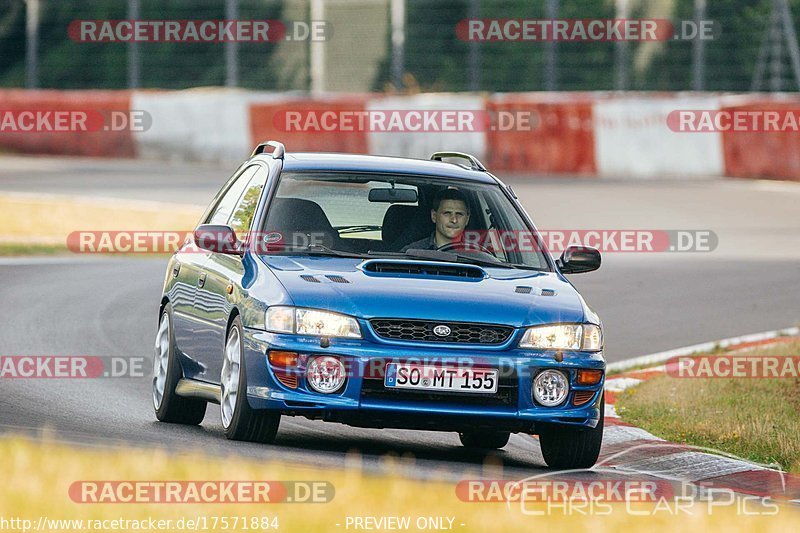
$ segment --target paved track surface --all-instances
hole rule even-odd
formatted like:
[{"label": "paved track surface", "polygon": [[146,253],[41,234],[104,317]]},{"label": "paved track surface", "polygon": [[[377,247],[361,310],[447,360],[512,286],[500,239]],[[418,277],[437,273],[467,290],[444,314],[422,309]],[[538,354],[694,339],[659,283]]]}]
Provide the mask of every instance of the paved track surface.
[{"label": "paved track surface", "polygon": [[[710,229],[720,237],[719,249],[710,253],[678,254],[606,254],[601,271],[572,277],[575,284],[605,321],[608,359],[612,361],[709,340],[800,324],[800,219],[797,208],[800,190],[797,184],[717,181],[699,182],[599,182],[575,180],[539,180],[508,178],[541,229]],[[345,466],[350,450],[358,450],[367,469],[381,467],[385,453],[412,454],[416,459],[402,467],[412,475],[459,478],[484,471],[487,456],[462,450],[455,434],[363,429],[284,417],[277,443],[271,447],[225,441],[215,405],[210,406],[203,427],[189,428],[156,423],[152,413],[149,378],[128,379],[4,381],[0,403],[0,430],[36,434],[47,428],[54,429],[60,439],[85,444],[157,445],[176,451],[192,449],[223,455],[233,454],[322,466]],[[46,259],[0,259],[0,324],[0,352],[4,355],[58,355],[145,356],[149,364],[156,327],[157,304],[165,265],[164,259],[120,259],[69,257]],[[134,162],[14,158],[0,165],[0,191],[17,191],[169,201],[199,204],[210,198],[232,169]],[[503,451],[495,454],[510,477],[528,476],[544,467],[536,440],[517,434]]]}]

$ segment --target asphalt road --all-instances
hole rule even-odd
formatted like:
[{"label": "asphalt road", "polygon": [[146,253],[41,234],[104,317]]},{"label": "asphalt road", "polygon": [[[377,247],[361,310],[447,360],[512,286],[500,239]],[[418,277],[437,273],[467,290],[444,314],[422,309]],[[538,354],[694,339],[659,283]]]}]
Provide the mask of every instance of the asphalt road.
[{"label": "asphalt road", "polygon": [[[612,361],[709,340],[800,324],[800,219],[798,215],[799,185],[753,182],[604,182],[513,179],[509,180],[540,227],[568,229],[592,228],[709,229],[719,235],[719,249],[706,253],[638,254],[606,254],[601,271],[571,277],[578,288],[605,321],[608,360]],[[228,442],[223,438],[217,407],[211,404],[203,427],[189,428],[156,423],[152,412],[149,377],[122,379],[70,380],[4,380],[0,397],[0,429],[37,435],[49,427],[61,439],[83,444],[158,445],[174,451],[196,449],[221,455],[233,454],[322,466],[342,466],[353,462],[352,450],[358,450],[365,468],[381,467],[386,453],[411,454],[416,459],[402,463],[405,472],[420,476],[461,478],[484,471],[486,456],[461,449],[455,434],[363,429],[285,417],[275,446]],[[120,259],[69,257],[49,259],[8,259],[0,261],[0,352],[4,355],[84,355],[146,357],[148,374],[156,328],[157,304],[165,266],[164,259]],[[110,161],[105,162],[12,158],[0,173],[0,190],[73,194],[201,203],[208,199],[232,169]],[[497,457],[507,475],[519,478],[544,467],[536,440],[518,434]]]}]

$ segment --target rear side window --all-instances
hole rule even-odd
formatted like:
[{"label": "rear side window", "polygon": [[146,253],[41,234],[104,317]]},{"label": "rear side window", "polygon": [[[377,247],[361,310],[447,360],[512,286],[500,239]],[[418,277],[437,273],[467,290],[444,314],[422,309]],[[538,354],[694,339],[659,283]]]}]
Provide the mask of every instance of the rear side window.
[{"label": "rear side window", "polygon": [[227,225],[235,208],[252,178],[258,172],[259,166],[251,166],[244,170],[236,179],[225,193],[205,222],[206,224]]}]

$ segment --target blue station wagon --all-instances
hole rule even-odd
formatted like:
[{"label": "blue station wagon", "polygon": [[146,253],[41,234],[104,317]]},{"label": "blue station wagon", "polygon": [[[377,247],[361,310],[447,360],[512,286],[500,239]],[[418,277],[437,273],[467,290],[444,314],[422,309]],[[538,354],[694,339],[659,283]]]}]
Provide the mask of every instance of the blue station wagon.
[{"label": "blue station wagon", "polygon": [[458,152],[437,152],[429,160],[344,154],[286,153],[282,143],[271,141],[259,145],[216,195],[193,234],[169,260],[161,301],[154,359],[153,402],[159,421],[186,424],[201,424],[209,402],[219,404],[224,434],[231,439],[269,443],[275,438],[282,416],[297,416],[370,428],[393,428],[457,432],[464,446],[496,450],[506,445],[511,433],[538,434],[544,458],[550,468],[587,468],[596,462],[603,437],[605,365],[601,322],[564,275],[595,270],[601,265],[597,249],[569,247],[557,260],[552,258],[511,188],[489,173],[475,157]]}]

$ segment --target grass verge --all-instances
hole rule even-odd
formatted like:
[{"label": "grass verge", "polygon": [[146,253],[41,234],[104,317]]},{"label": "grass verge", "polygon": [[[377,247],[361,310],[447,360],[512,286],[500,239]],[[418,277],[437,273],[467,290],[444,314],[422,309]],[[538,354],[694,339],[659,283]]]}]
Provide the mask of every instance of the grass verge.
[{"label": "grass verge", "polygon": [[66,245],[68,234],[78,231],[178,231],[194,228],[202,212],[200,207],[100,198],[6,193],[0,195],[0,256],[23,255],[50,255],[69,252]]},{"label": "grass verge", "polygon": [[69,253],[65,244],[32,243],[10,242],[0,242],[0,257],[17,256],[34,256],[61,255]]},{"label": "grass verge", "polygon": [[[635,388],[628,389],[617,396],[617,411],[622,419],[667,440],[716,449],[761,463],[777,463],[790,472],[800,473],[800,380],[792,378],[769,379],[763,378],[740,378],[682,379],[665,375],[646,380]],[[797,356],[800,352],[800,341],[750,351],[747,355]]]},{"label": "grass verge", "polygon": [[[613,510],[601,516],[587,515],[585,510],[567,515],[562,507],[556,507],[548,513],[543,504],[527,503],[524,513],[518,503],[508,507],[503,503],[469,503],[458,500],[453,483],[413,481],[402,477],[402,469],[411,458],[387,458],[385,463],[396,475],[366,475],[358,468],[339,470],[296,467],[274,462],[244,460],[235,456],[235,443],[231,443],[232,454],[228,457],[209,457],[199,453],[169,454],[160,450],[126,449],[76,449],[60,444],[5,437],[0,442],[0,464],[3,470],[3,482],[0,486],[0,518],[18,517],[32,520],[35,525],[41,516],[53,519],[91,520],[132,519],[171,519],[210,517],[278,517],[280,531],[347,531],[347,517],[410,517],[413,525],[421,517],[448,517],[453,519],[451,530],[504,532],[530,530],[610,531],[643,529],[649,533],[684,529],[690,522],[693,529],[740,531],[787,531],[800,517],[796,509],[784,507],[774,516],[739,516],[735,507],[719,508],[709,515],[703,505],[692,514],[663,512],[646,513],[641,506],[635,509],[643,515],[635,515],[627,511],[624,504],[614,504]],[[330,503],[307,504],[293,503],[258,504],[82,504],[71,501],[68,490],[74,482],[87,480],[192,481],[212,480],[307,481],[326,481],[334,485],[335,495]],[[350,463],[357,463],[357,456],[351,456]],[[420,530],[412,525],[408,531]]]}]

